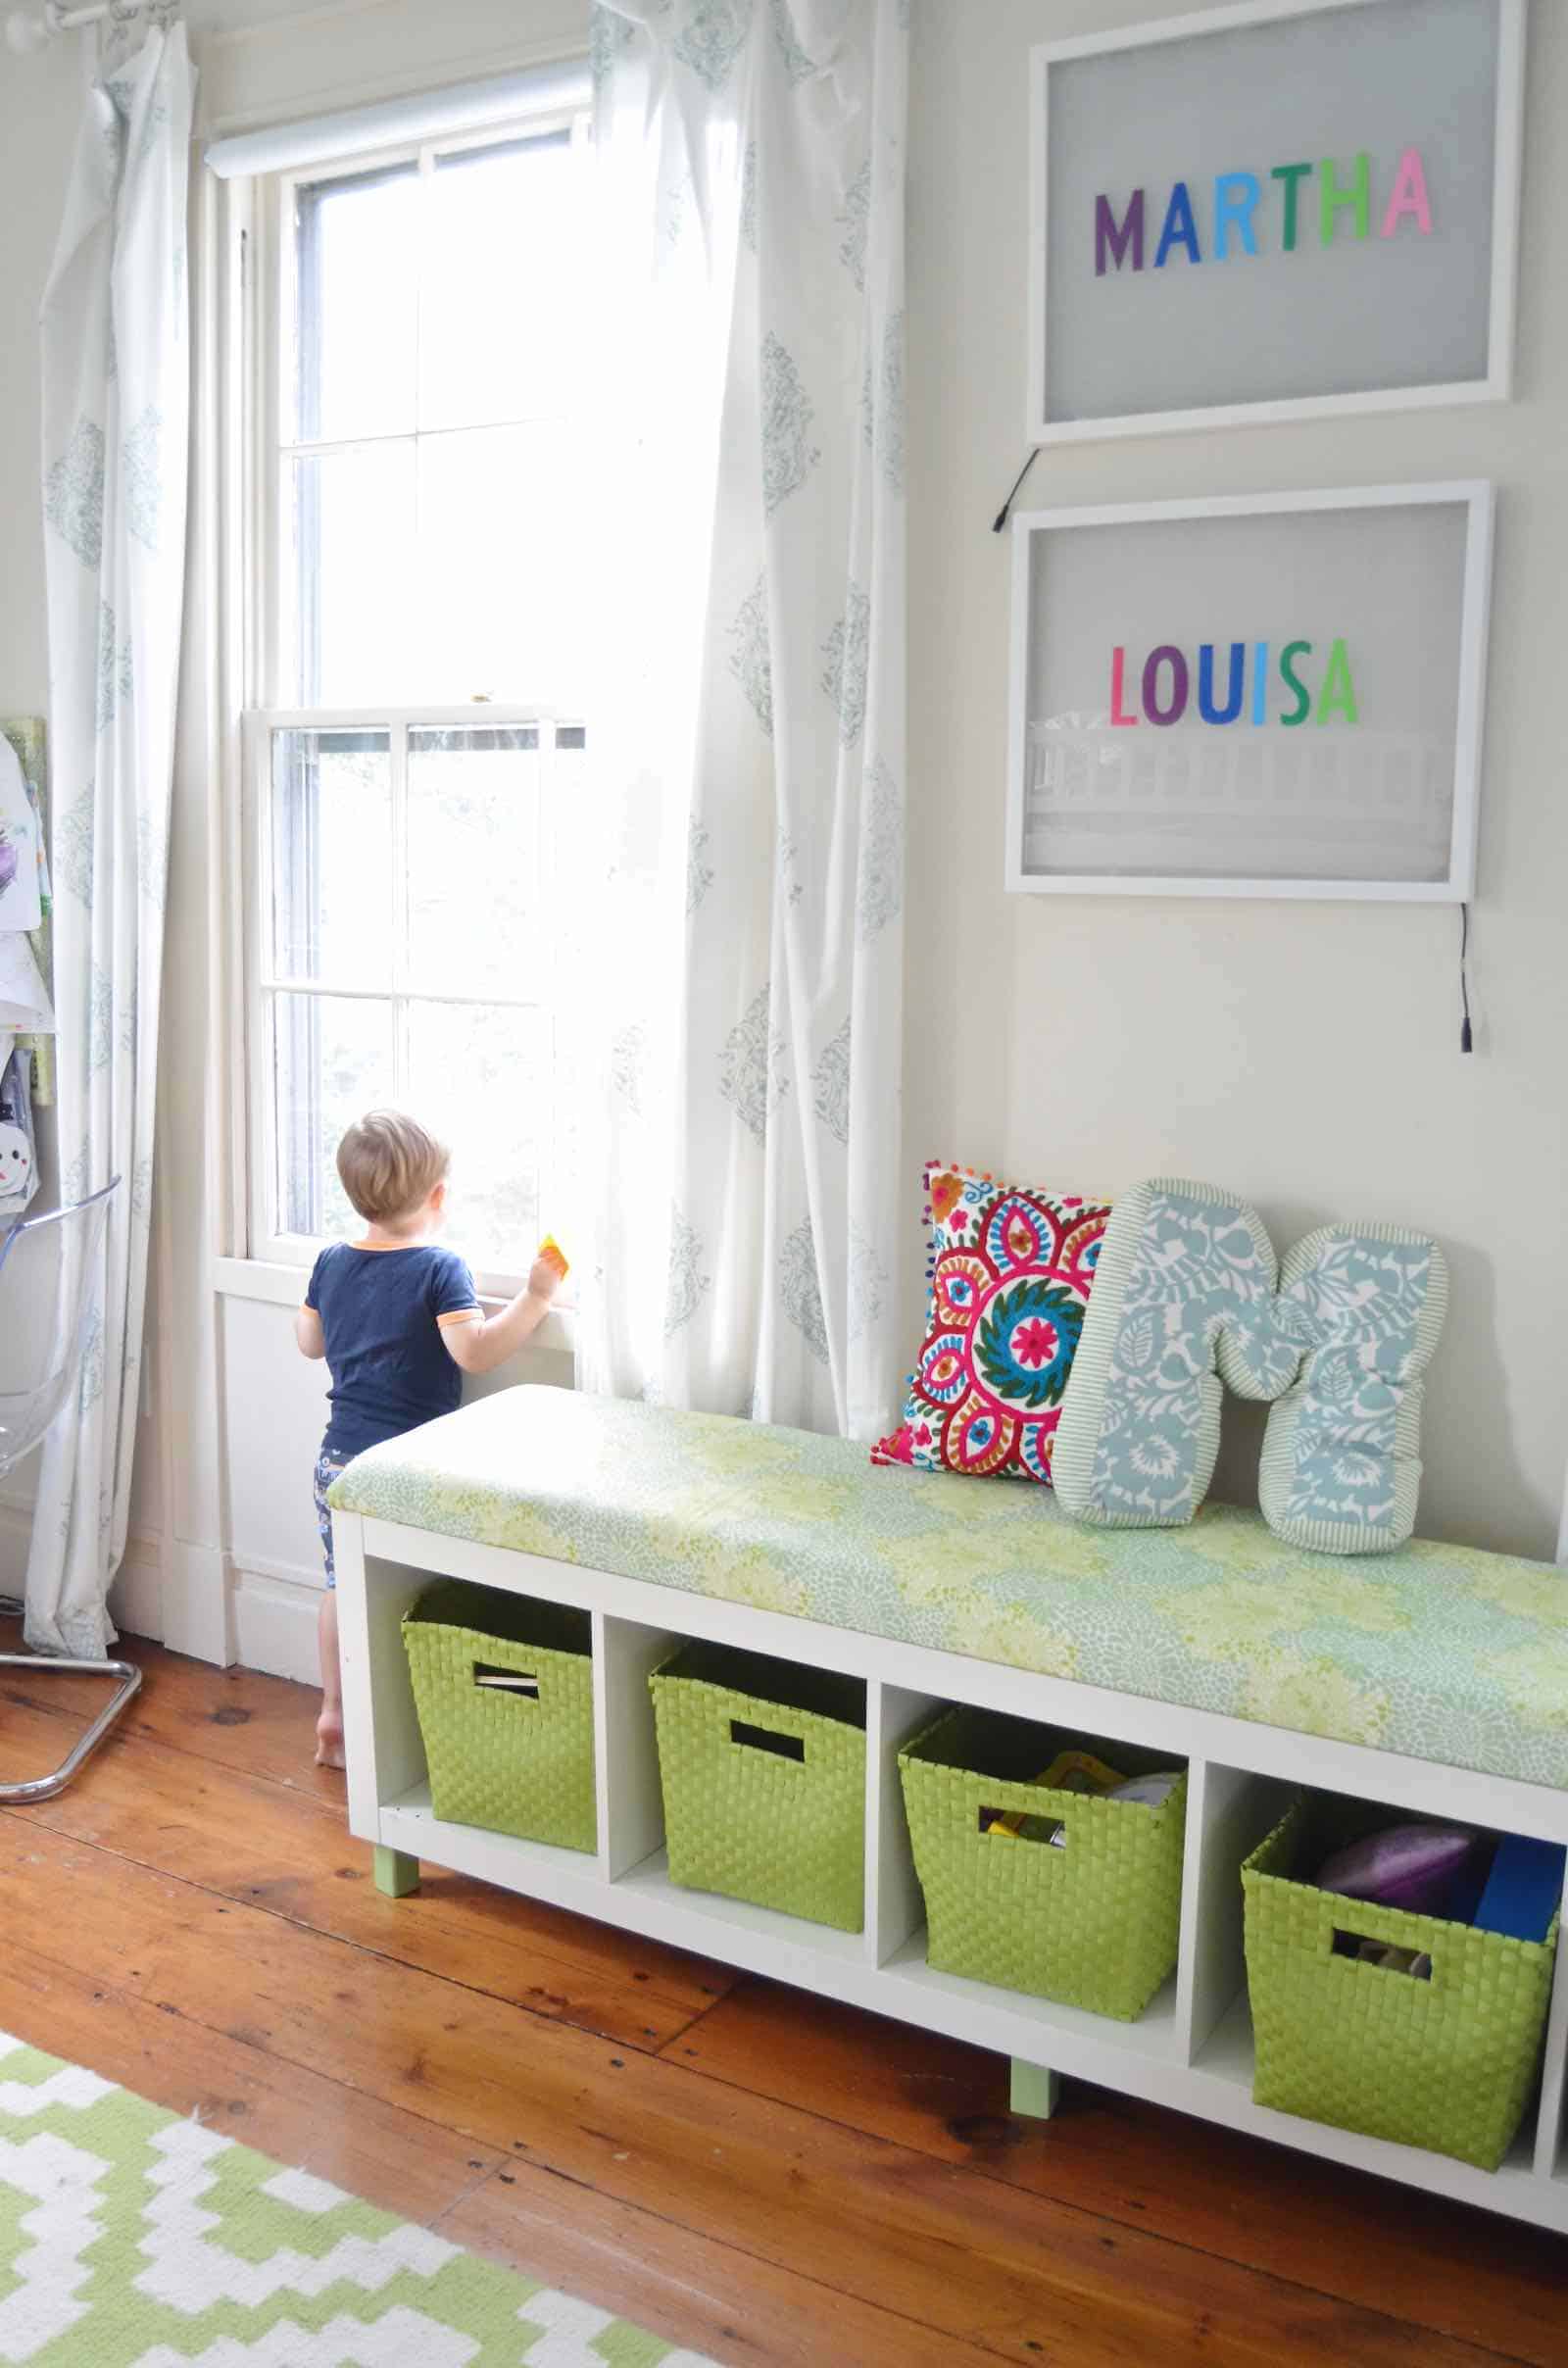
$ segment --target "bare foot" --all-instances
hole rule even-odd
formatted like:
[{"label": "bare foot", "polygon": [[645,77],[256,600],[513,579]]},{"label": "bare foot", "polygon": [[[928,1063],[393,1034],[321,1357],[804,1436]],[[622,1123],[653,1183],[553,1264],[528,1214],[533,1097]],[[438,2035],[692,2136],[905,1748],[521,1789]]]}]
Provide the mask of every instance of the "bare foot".
[{"label": "bare foot", "polygon": [[324,1712],[318,1721],[316,1765],[338,1769],[346,1767],[341,1716],[332,1716]]}]

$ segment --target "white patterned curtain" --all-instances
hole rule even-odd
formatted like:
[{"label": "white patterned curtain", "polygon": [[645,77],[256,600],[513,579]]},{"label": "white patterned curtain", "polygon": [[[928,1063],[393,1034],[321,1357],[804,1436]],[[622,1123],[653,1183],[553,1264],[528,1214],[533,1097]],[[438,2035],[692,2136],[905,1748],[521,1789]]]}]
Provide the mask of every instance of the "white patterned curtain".
[{"label": "white patterned curtain", "polygon": [[82,1382],[44,1444],[26,1589],[25,1641],[37,1650],[100,1658],[114,1639],[105,1598],[124,1551],[143,1345],[172,762],[183,588],[188,402],[187,185],[194,81],[183,25],[161,5],[120,26],[112,20],[86,95],[67,207],[42,313],[44,495],[48,600],[59,1121],[63,1199],[74,1201],[122,1175],[93,1294]]},{"label": "white patterned curtain", "polygon": [[605,529],[604,677],[594,724],[596,810],[611,816],[613,872],[605,943],[595,951],[598,1060],[585,1164],[598,1194],[595,1274],[585,1297],[578,1374],[585,1387],[866,1437],[888,1424],[899,1380],[892,1273],[898,1230],[905,758],[904,225],[908,0],[616,0],[594,11],[598,152],[610,271],[605,370],[629,456],[628,495]]}]

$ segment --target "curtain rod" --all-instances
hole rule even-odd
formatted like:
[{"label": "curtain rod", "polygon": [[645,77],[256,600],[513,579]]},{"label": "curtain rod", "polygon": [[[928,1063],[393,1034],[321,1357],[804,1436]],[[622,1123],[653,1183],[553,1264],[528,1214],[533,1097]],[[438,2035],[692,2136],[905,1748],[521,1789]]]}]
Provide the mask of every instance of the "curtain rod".
[{"label": "curtain rod", "polygon": [[66,7],[61,0],[45,0],[41,13],[32,14],[24,9],[13,10],[5,20],[4,32],[6,44],[16,56],[31,55],[61,33],[106,20],[113,15],[122,20],[141,14],[142,0],[120,0],[120,5],[111,7],[110,0],[97,0],[91,5]]}]

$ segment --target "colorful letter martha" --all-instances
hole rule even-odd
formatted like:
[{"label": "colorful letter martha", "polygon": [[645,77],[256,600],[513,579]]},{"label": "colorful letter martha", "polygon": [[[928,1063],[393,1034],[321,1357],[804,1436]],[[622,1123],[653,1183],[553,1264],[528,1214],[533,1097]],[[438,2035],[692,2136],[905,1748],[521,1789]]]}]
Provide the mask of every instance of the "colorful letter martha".
[{"label": "colorful letter martha", "polygon": [[[1333,158],[1277,164],[1266,171],[1231,170],[1213,175],[1207,239],[1192,193],[1199,183],[1175,179],[1161,214],[1151,213],[1149,190],[1136,188],[1119,204],[1109,192],[1099,192],[1094,199],[1093,244],[1095,275],[1167,270],[1177,257],[1195,266],[1276,252],[1296,254],[1312,219],[1302,202],[1304,189],[1317,175],[1317,238],[1323,247],[1369,239],[1373,222],[1372,158],[1363,150],[1346,165]],[[1376,227],[1379,240],[1394,240],[1407,224],[1416,236],[1434,235],[1430,192],[1420,150],[1408,145],[1398,154],[1391,174],[1388,198]],[[1160,223],[1151,262],[1146,251],[1146,232],[1155,220]]]},{"label": "colorful letter martha", "polygon": [[1239,1198],[1208,1185],[1159,1178],[1141,1184],[1114,1204],[1055,1440],[1053,1478],[1062,1508],[1083,1521],[1111,1526],[1180,1526],[1194,1518],[1211,1479],[1219,1439],[1223,1383],[1245,1398],[1272,1402],[1259,1474],[1259,1505],[1274,1533],[1299,1547],[1343,1554],[1389,1551],[1412,1533],[1420,1476],[1419,1424],[1424,1373],[1442,1329],[1447,1299],[1446,1262],[1431,1237],[1378,1221],[1333,1225],[1308,1234],[1288,1253],[1282,1274],[1261,1217]]}]

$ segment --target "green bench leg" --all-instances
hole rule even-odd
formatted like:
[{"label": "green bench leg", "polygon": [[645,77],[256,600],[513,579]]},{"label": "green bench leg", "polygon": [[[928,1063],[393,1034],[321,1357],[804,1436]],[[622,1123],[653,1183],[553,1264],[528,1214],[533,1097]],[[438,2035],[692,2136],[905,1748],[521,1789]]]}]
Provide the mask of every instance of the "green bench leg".
[{"label": "green bench leg", "polygon": [[1016,2058],[1011,2060],[1010,2108],[1013,2113],[1048,2120],[1056,2112],[1060,2097],[1060,2075],[1052,2069],[1033,2065]]},{"label": "green bench leg", "polygon": [[374,1883],[379,1892],[393,1899],[404,1898],[419,1888],[419,1862],[416,1857],[385,1846],[374,1846]]}]

